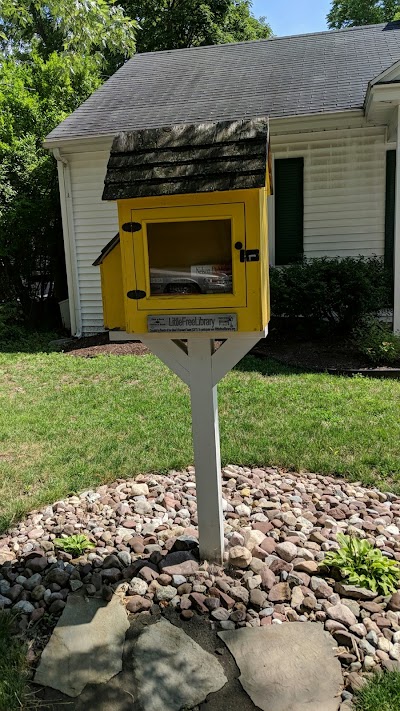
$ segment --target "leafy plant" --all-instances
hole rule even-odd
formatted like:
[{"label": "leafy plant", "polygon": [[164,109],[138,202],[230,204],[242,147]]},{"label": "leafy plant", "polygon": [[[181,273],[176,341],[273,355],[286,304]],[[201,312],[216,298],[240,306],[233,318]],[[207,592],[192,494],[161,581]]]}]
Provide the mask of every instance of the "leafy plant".
[{"label": "leafy plant", "polygon": [[373,365],[390,364],[400,361],[400,337],[392,332],[387,324],[382,323],[376,319],[370,318],[364,320],[358,328],[356,328],[353,334],[353,341],[357,348]]},{"label": "leafy plant", "polygon": [[62,538],[57,538],[53,540],[56,546],[73,555],[82,555],[86,550],[94,548],[95,544],[91,541],[85,535],[81,534],[77,534]]},{"label": "leafy plant", "polygon": [[324,566],[337,569],[346,582],[368,589],[380,594],[387,595],[396,591],[400,585],[400,569],[396,561],[391,560],[384,556],[380,550],[376,548],[369,541],[338,533],[337,539],[340,545],[338,550],[328,552],[322,564]]},{"label": "leafy plant", "polygon": [[390,276],[385,268],[383,260],[377,257],[349,257],[344,259],[336,258],[318,258],[305,260],[282,267],[275,267],[270,270],[271,296],[272,312],[274,316],[286,316],[324,324],[331,330],[339,331],[344,334],[348,334],[359,324],[361,319],[369,314],[376,314],[382,309],[391,307],[392,301],[392,285]]}]

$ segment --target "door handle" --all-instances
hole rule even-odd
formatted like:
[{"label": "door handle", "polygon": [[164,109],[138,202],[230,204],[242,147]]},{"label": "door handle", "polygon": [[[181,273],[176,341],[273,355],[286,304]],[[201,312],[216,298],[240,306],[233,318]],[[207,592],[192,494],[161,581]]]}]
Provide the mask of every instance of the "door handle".
[{"label": "door handle", "polygon": [[240,252],[240,262],[259,262],[260,260],[259,251],[258,249],[254,249],[246,250],[242,249]]}]

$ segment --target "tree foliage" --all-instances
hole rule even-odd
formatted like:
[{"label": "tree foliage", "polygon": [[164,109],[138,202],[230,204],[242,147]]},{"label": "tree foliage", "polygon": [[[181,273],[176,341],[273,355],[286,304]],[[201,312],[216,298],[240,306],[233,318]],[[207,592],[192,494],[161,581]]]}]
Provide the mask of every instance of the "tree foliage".
[{"label": "tree foliage", "polygon": [[398,18],[400,11],[400,0],[333,0],[331,9],[327,17],[329,27],[335,29],[381,23],[390,22]]},{"label": "tree foliage", "polygon": [[50,0],[45,4],[37,0],[4,0],[1,7],[0,104],[0,301],[13,301],[19,304],[26,318],[32,322],[37,314],[42,317],[44,309],[37,309],[38,303],[50,307],[53,295],[58,299],[66,297],[65,272],[56,162],[42,144],[47,133],[83,102],[101,84],[101,74],[112,54],[124,58],[134,53],[137,22],[126,16],[121,8],[102,0]]},{"label": "tree foliage", "polygon": [[53,157],[42,147],[43,139],[54,127],[76,108],[114,71],[136,51],[136,37],[140,51],[185,47],[195,45],[222,43],[268,36],[271,30],[264,19],[258,20],[251,15],[251,0],[123,0],[118,4],[111,0],[2,0],[0,12],[0,303],[6,300],[18,303],[30,320],[38,300],[48,304],[52,295],[59,299],[66,296],[61,222],[56,165]]},{"label": "tree foliage", "polygon": [[57,176],[54,158],[42,146],[43,137],[59,122],[78,106],[100,84],[95,59],[82,60],[78,55],[71,56],[68,62],[54,51],[46,61],[32,50],[29,60],[22,62],[10,57],[3,60],[0,77],[0,300],[17,300],[27,317],[33,317],[32,310],[36,302],[52,296],[53,285],[57,283],[59,297],[64,298],[62,230],[58,195]]},{"label": "tree foliage", "polygon": [[252,1],[247,0],[121,0],[122,5],[129,16],[137,20],[139,27],[137,34],[137,51],[143,52],[203,45],[221,44],[225,43],[263,38],[270,36],[271,30],[264,17],[257,19],[251,15]]},{"label": "tree foliage", "polygon": [[28,54],[33,46],[40,56],[46,59],[55,51],[67,54],[78,53],[83,57],[94,57],[103,60],[110,53],[130,57],[135,51],[135,35],[137,27],[136,21],[125,14],[122,8],[110,0],[36,0],[2,0],[0,26],[2,30],[3,51],[7,53]]}]

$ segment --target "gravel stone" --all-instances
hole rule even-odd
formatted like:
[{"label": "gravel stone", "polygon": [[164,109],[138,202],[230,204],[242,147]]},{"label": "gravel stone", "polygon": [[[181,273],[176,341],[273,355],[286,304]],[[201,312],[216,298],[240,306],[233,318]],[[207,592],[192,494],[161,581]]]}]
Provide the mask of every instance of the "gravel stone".
[{"label": "gravel stone", "polygon": [[141,578],[135,577],[130,581],[129,586],[131,594],[135,596],[142,596],[146,594],[148,588],[148,584]]},{"label": "gravel stone", "polygon": [[263,609],[266,605],[267,598],[267,594],[258,589],[255,589],[250,592],[250,601],[251,605],[255,607],[257,609]]},{"label": "gravel stone", "polygon": [[129,612],[134,613],[138,613],[147,610],[151,608],[152,604],[151,600],[145,598],[139,595],[133,595],[127,599],[126,608]]},{"label": "gravel stone", "polygon": [[395,611],[400,611],[400,591],[393,594],[389,601],[388,606],[389,609]]},{"label": "gravel stone", "polygon": [[[232,465],[223,470],[222,486],[225,523],[224,566],[199,561],[194,467],[164,475],[145,475],[133,480],[121,480],[66,499],[29,514],[0,537],[0,607],[26,609],[19,621],[21,631],[30,630],[30,623],[50,615],[42,633],[49,634],[70,594],[77,590],[89,597],[97,595],[110,602],[116,593],[123,598],[128,612],[158,615],[168,606],[176,608],[184,620],[201,613],[217,628],[236,629],[305,621],[318,622],[342,644],[338,654],[347,680],[349,672],[360,674],[376,668],[400,667],[400,591],[386,598],[363,588],[331,580],[329,571],[320,566],[327,551],[337,549],[337,531],[370,539],[391,559],[400,560],[400,497],[364,488],[359,484],[311,473],[283,472],[275,468],[253,470]],[[73,561],[72,556],[54,546],[54,537],[71,535],[77,532],[87,535],[97,546]]]},{"label": "gravel stone", "polygon": [[273,586],[268,595],[268,601],[277,603],[291,600],[291,592],[289,584],[287,582],[283,582],[277,584]]},{"label": "gravel stone", "polygon": [[132,497],[139,496],[148,496],[149,492],[148,485],[144,483],[133,483],[130,487],[130,493]]},{"label": "gravel stone", "polygon": [[219,621],[221,621],[228,620],[230,615],[229,611],[224,608],[220,607],[211,612],[211,616],[214,620]]},{"label": "gravel stone", "polygon": [[231,548],[229,552],[229,564],[235,567],[240,568],[244,568],[248,567],[252,559],[251,552],[246,548],[242,546],[236,546]]},{"label": "gravel stone", "polygon": [[17,602],[13,607],[14,610],[18,610],[25,614],[29,614],[33,612],[35,608],[33,604],[28,601],[24,600],[20,600],[22,601]]},{"label": "gravel stone", "polygon": [[346,605],[338,604],[330,607],[326,611],[329,618],[341,623],[349,627],[357,623],[357,618]]},{"label": "gravel stone", "polygon": [[0,594],[0,609],[3,609],[8,607],[11,606],[12,602],[11,599]]},{"label": "gravel stone", "polygon": [[258,530],[252,530],[245,533],[244,539],[244,545],[249,551],[253,551],[256,546],[260,546],[265,538],[265,534]]},{"label": "gravel stone", "polygon": [[173,599],[177,594],[177,589],[172,586],[161,586],[156,589],[155,594],[155,598],[157,602],[164,601],[168,601]]},{"label": "gravel stone", "polygon": [[275,550],[276,554],[285,561],[289,563],[296,558],[297,554],[297,547],[292,543],[288,542],[284,542],[276,545]]}]

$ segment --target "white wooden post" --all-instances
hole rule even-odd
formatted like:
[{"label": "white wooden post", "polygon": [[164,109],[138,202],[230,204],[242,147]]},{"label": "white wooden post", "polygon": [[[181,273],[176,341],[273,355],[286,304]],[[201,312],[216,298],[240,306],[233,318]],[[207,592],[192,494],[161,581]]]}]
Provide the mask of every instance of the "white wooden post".
[{"label": "white wooden post", "polygon": [[217,385],[213,384],[212,359],[214,344],[213,340],[188,338],[188,349],[190,373],[190,390],[192,414],[192,425],[196,480],[196,487],[200,556],[204,559],[221,563],[223,558],[223,539],[224,535],[223,524],[221,473],[217,393]]},{"label": "white wooden post", "polygon": [[[221,339],[225,338],[225,342],[215,351],[213,339],[201,333],[185,334],[177,334],[175,338],[154,333],[136,334],[138,338],[189,386],[191,399],[193,443],[195,464],[200,557],[204,560],[221,563],[223,558],[224,523],[222,505],[222,490],[217,392],[217,384],[267,332],[267,327],[263,332],[242,334],[214,334]],[[110,340],[120,340],[121,334],[110,334]],[[125,341],[131,336],[125,333]],[[188,339],[186,344],[182,339]]]},{"label": "white wooden post", "polygon": [[396,162],[396,180],[395,203],[395,223],[394,246],[394,308],[393,329],[395,333],[400,333],[400,106],[397,106],[397,139]]}]

